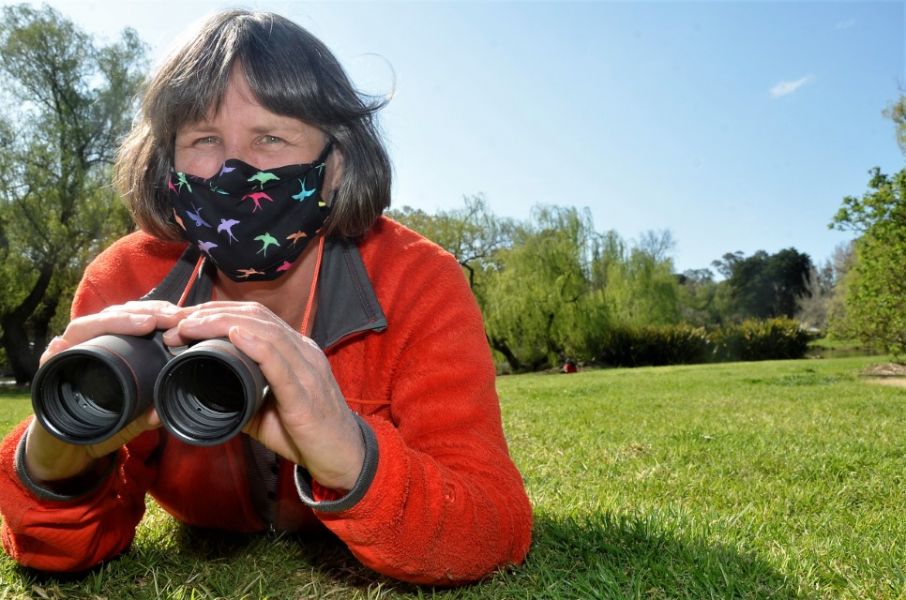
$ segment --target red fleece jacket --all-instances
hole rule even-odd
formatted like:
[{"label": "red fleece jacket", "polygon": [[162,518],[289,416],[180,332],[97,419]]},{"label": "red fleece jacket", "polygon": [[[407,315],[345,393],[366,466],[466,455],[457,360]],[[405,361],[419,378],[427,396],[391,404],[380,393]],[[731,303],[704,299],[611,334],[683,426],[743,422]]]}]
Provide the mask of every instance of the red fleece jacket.
[{"label": "red fleece jacket", "polygon": [[[479,311],[457,262],[441,248],[384,217],[359,244],[361,256],[388,323],[386,331],[351,336],[326,350],[332,369],[350,408],[361,415],[377,436],[378,466],[370,487],[358,503],[340,512],[314,512],[301,502],[292,480],[293,465],[280,461],[275,522],[282,528],[303,531],[320,522],[345,542],[360,561],[381,574],[417,583],[454,584],[478,579],[500,566],[522,562],[531,542],[531,511],[521,477],[509,456],[501,424],[494,372]],[[246,532],[263,531],[265,524],[252,502],[248,474],[253,465],[241,436],[215,448],[187,446],[160,430],[145,433],[120,451],[114,473],[87,495],[66,502],[39,498],[18,478],[15,465],[16,446],[29,421],[10,433],[0,447],[0,537],[7,552],[22,565],[55,572],[84,570],[127,549],[143,516],[146,491],[176,518],[189,524]],[[98,312],[106,306],[141,297],[164,277],[185,247],[136,233],[117,241],[88,267],[74,300],[72,317]],[[330,498],[326,491],[314,485],[315,500]]]}]

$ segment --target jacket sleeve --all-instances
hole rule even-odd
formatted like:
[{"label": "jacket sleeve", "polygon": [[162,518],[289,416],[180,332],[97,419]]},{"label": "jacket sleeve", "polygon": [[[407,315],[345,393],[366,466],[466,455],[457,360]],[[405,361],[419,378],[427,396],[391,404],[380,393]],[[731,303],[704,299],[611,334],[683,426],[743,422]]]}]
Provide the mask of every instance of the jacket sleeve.
[{"label": "jacket sleeve", "polygon": [[[147,432],[115,453],[113,470],[107,470],[81,492],[68,496],[44,491],[29,481],[22,465],[23,438],[31,421],[30,417],[7,435],[0,445],[0,541],[8,554],[21,565],[47,571],[72,572],[85,570],[124,551],[132,543],[136,527],[145,510],[145,494],[156,475],[154,460],[159,435],[156,431]],[[77,291],[72,308],[72,317],[93,313],[112,303],[123,301],[129,297],[128,288],[103,285],[103,269],[89,267]]]},{"label": "jacket sleeve", "polygon": [[395,341],[385,352],[392,355],[385,367],[391,370],[391,420],[374,416],[364,417],[377,439],[377,466],[371,485],[359,501],[346,510],[329,510],[337,499],[313,481],[314,500],[321,500],[328,510],[315,510],[320,519],[347,544],[361,562],[380,573],[414,583],[449,585],[477,580],[497,568],[522,562],[530,545],[532,520],[531,509],[521,477],[509,455],[502,426],[493,365],[480,312],[458,264],[448,255],[430,257],[431,269],[418,269],[405,277],[404,290],[389,302],[388,331]]},{"label": "jacket sleeve", "polygon": [[157,432],[148,432],[114,455],[114,468],[87,492],[69,497],[50,493],[43,493],[29,486],[18,471],[22,469],[20,444],[30,422],[30,418],[14,429],[0,444],[0,510],[3,520],[0,530],[0,539],[6,552],[21,565],[47,571],[68,572],[83,571],[119,554],[129,547],[145,509],[144,494],[153,476],[153,470],[147,466],[147,457],[156,446]]}]

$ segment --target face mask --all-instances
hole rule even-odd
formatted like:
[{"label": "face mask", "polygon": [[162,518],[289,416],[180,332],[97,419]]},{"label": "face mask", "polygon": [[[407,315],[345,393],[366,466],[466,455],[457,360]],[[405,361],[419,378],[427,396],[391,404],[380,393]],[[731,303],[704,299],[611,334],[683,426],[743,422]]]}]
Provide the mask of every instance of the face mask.
[{"label": "face mask", "polygon": [[173,170],[168,181],[168,188],[173,207],[174,219],[189,242],[194,244],[213,261],[219,271],[235,282],[273,280],[287,272],[323,224],[331,209],[321,196],[326,159],[332,147],[329,142],[315,162],[285,166],[264,171],[236,159],[225,160],[219,174],[206,179]]}]

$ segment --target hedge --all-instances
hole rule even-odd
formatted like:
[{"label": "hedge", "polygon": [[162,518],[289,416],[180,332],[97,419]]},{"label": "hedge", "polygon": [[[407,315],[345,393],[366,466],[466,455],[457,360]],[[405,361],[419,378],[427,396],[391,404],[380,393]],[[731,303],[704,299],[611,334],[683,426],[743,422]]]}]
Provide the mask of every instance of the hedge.
[{"label": "hedge", "polygon": [[795,320],[776,318],[761,321],[751,320],[710,330],[685,324],[662,326],[620,326],[612,327],[602,333],[596,358],[598,362],[614,366],[635,366],[681,364],[746,360],[792,359],[805,357],[809,336]]}]

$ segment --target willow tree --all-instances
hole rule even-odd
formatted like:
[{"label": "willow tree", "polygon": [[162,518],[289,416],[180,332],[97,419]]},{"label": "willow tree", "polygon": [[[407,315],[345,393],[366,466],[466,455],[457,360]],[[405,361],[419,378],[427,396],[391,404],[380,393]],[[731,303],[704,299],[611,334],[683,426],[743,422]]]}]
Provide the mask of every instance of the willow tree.
[{"label": "willow tree", "polygon": [[87,261],[112,239],[128,230],[129,217],[110,186],[110,169],[119,139],[126,133],[136,106],[135,100],[146,70],[146,48],[134,31],[126,28],[116,42],[103,46],[47,5],[39,11],[27,5],[3,7],[0,29],[0,171],[0,273],[5,286],[0,301],[0,339],[17,382],[24,383],[32,378],[41,352],[53,330],[66,321],[73,288]]},{"label": "willow tree", "polygon": [[569,207],[538,206],[533,210],[532,221],[516,226],[511,246],[498,252],[498,270],[488,277],[484,310],[488,337],[492,347],[503,355],[513,370],[531,370],[551,366],[564,357],[591,358],[593,341],[602,330],[608,318],[602,291],[596,288],[592,279],[592,264],[598,252],[599,236],[594,230],[589,212]]}]

